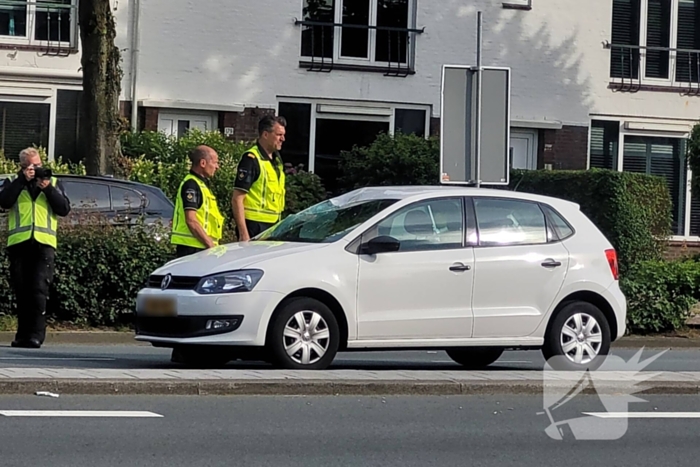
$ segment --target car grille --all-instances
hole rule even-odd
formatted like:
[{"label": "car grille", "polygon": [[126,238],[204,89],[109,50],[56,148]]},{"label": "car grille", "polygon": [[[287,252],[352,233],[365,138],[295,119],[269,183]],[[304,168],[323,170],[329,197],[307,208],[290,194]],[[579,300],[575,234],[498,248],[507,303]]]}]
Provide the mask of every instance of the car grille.
[{"label": "car grille", "polygon": [[[170,283],[166,289],[183,290],[191,290],[195,288],[201,279],[202,278],[191,276],[172,276]],[[161,284],[165,276],[163,275],[151,275],[147,282],[147,288],[161,288]]]},{"label": "car grille", "polygon": [[[146,336],[176,338],[187,338],[208,336],[230,332],[237,330],[240,326],[243,319],[243,315],[235,315],[231,316],[207,316],[151,317],[136,316],[136,334]],[[208,330],[205,328],[207,321],[217,319],[236,320],[235,326],[226,328]]]}]

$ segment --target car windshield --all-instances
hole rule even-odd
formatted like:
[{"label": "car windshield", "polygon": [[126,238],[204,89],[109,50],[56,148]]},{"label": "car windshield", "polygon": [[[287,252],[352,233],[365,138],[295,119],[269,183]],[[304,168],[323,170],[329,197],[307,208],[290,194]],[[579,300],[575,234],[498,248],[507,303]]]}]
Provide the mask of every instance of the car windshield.
[{"label": "car windshield", "polygon": [[373,216],[395,203],[395,199],[362,200],[345,204],[339,204],[334,200],[324,201],[296,214],[288,216],[278,224],[259,235],[253,240],[260,241],[279,241],[309,243],[331,243],[342,237]]}]

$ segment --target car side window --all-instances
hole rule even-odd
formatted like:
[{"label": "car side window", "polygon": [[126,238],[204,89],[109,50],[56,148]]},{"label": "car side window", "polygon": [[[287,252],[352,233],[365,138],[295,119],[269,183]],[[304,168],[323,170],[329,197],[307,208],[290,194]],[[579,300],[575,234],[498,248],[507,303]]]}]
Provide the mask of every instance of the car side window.
[{"label": "car side window", "polygon": [[107,185],[103,184],[84,182],[62,180],[62,184],[67,196],[71,203],[71,208],[86,210],[109,210],[111,206],[109,189]]},{"label": "car side window", "polygon": [[551,241],[547,228],[545,216],[537,203],[520,200],[500,198],[484,198],[474,197],[474,203],[480,246],[499,246],[537,244],[545,244]]},{"label": "car side window", "polygon": [[377,236],[389,236],[399,240],[400,244],[399,252],[435,250],[462,248],[464,236],[464,215],[463,202],[461,198],[444,198],[417,202],[401,209],[389,216],[372,229],[372,234],[367,240]]},{"label": "car side window", "polygon": [[556,237],[555,239],[562,240],[566,239],[574,234],[574,232],[570,225],[565,221],[563,217],[552,208],[546,204],[542,204],[541,207],[546,212],[549,219],[553,225]]},{"label": "car side window", "polygon": [[141,195],[136,191],[115,186],[111,186],[110,188],[112,199],[112,206],[115,211],[138,211],[141,209],[142,201]]}]

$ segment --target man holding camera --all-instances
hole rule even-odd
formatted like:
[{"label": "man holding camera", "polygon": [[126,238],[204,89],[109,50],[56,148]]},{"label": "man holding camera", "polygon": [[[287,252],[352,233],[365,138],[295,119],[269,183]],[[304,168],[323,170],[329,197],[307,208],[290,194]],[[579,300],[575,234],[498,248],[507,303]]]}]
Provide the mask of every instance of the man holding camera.
[{"label": "man holding camera", "polygon": [[57,239],[58,216],[67,216],[70,211],[70,203],[61,185],[48,169],[43,168],[41,158],[37,150],[33,148],[28,148],[21,151],[19,157],[21,169],[17,174],[4,181],[0,190],[0,207],[9,211],[7,251],[10,262],[10,278],[17,301],[18,311],[18,330],[11,346],[25,348],[40,348],[44,341],[46,328],[46,304],[54,274],[54,262]]}]

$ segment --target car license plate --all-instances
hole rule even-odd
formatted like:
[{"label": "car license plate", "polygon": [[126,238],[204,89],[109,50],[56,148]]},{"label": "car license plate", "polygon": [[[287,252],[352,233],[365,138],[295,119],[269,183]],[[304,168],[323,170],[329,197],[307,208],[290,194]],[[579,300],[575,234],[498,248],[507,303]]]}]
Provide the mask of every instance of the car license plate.
[{"label": "car license plate", "polygon": [[176,300],[171,297],[146,297],[143,301],[142,310],[145,315],[156,317],[170,317],[175,316],[177,312],[176,307]]}]

